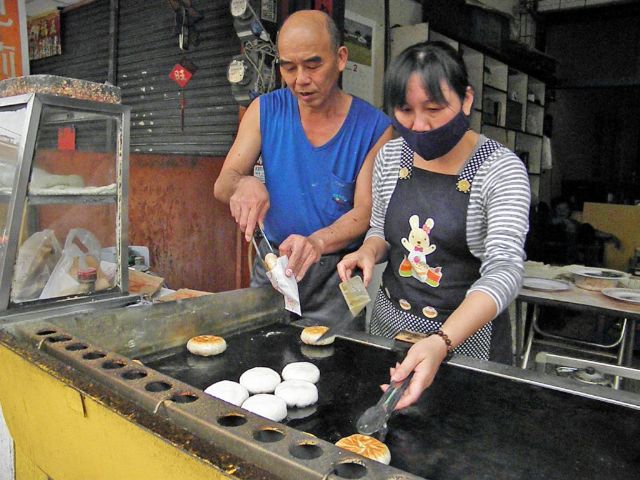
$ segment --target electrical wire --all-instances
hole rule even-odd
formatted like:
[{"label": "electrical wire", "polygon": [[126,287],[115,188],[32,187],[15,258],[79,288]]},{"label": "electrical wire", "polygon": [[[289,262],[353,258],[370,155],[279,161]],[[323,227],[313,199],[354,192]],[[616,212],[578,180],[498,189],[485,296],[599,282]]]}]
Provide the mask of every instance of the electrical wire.
[{"label": "electrical wire", "polygon": [[[266,42],[257,40],[251,40],[244,43],[244,55],[247,61],[254,69],[257,75],[256,90],[258,94],[266,93],[274,89],[276,76],[275,73],[275,65],[277,62],[277,52],[274,44],[270,41]],[[268,59],[271,59],[269,67],[268,63]]]}]

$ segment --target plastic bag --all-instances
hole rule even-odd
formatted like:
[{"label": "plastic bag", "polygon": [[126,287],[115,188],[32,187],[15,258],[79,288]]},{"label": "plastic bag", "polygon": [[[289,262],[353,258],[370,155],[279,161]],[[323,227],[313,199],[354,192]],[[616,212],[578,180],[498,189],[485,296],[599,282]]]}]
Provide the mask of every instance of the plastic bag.
[{"label": "plastic bag", "polygon": [[40,296],[41,299],[59,297],[86,293],[86,286],[77,281],[77,273],[79,269],[93,268],[97,269],[97,278],[95,290],[102,290],[109,286],[100,268],[100,258],[101,244],[90,231],[79,228],[69,230],[61,256]]},{"label": "plastic bag", "polygon": [[61,248],[53,230],[45,229],[30,236],[19,248],[12,285],[11,296],[11,301],[15,303],[38,299],[43,289],[47,283],[61,256]]}]

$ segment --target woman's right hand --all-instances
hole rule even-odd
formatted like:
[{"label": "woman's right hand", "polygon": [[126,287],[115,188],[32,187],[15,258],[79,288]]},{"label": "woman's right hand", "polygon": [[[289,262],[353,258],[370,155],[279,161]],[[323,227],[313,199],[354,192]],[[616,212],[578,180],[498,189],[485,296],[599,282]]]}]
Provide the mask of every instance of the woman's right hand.
[{"label": "woman's right hand", "polygon": [[362,270],[364,286],[368,286],[370,282],[375,264],[375,252],[363,245],[360,249],[347,255],[338,263],[337,268],[340,277],[342,281],[347,281],[352,275],[354,271],[358,268]]},{"label": "woman's right hand", "polygon": [[[400,382],[406,378],[413,371],[414,375],[395,408],[397,410],[405,408],[417,402],[422,394],[433,382],[436,374],[441,364],[446,357],[447,353],[447,348],[443,339],[436,335],[432,335],[416,343],[410,348],[405,358],[401,364],[396,364],[395,368],[390,369],[391,382]],[[389,387],[386,384],[381,386],[384,391]]]}]

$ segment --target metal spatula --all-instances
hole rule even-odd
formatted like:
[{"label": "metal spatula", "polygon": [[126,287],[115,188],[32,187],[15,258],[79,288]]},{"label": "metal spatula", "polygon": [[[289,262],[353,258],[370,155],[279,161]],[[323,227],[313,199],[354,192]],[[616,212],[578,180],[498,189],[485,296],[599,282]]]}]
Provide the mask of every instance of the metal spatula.
[{"label": "metal spatula", "polygon": [[328,337],[336,335],[348,329],[357,316],[366,306],[371,300],[360,276],[356,275],[346,281],[339,284],[340,290],[349,308],[349,313],[345,315],[344,319],[330,327],[316,342],[318,342]]},{"label": "metal spatula", "polygon": [[413,372],[400,382],[392,382],[387,390],[383,394],[378,402],[375,406],[369,408],[361,415],[356,424],[356,429],[360,434],[371,435],[386,428],[386,422],[392,414],[396,405],[413,377]]},{"label": "metal spatula", "polygon": [[371,299],[360,275],[354,275],[348,280],[339,284],[340,290],[346,302],[353,317],[356,317],[371,301]]}]

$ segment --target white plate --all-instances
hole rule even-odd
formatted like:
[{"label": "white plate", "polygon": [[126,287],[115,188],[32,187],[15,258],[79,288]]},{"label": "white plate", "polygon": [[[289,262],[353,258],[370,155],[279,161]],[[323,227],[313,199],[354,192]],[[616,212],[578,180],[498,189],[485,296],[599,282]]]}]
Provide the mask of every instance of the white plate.
[{"label": "white plate", "polygon": [[531,290],[544,291],[562,291],[567,290],[571,288],[569,284],[565,282],[557,280],[543,278],[537,277],[524,277],[523,283],[523,287]]},{"label": "white plate", "polygon": [[601,290],[603,294],[611,298],[622,301],[635,304],[640,304],[640,290],[636,289],[622,288],[608,288]]},{"label": "white plate", "polygon": [[573,273],[587,277],[591,278],[602,279],[615,280],[624,278],[628,276],[626,273],[620,271],[602,268],[594,267],[580,267],[572,270],[572,274]]}]

